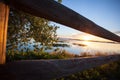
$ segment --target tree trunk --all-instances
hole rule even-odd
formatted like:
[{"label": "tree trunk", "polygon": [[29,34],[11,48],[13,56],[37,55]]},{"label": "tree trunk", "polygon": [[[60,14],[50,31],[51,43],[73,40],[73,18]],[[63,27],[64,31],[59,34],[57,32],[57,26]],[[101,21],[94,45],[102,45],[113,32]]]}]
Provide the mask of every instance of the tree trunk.
[{"label": "tree trunk", "polygon": [[0,2],[0,64],[4,64],[6,60],[6,41],[7,33],[8,19],[9,11],[9,7],[1,1]]}]

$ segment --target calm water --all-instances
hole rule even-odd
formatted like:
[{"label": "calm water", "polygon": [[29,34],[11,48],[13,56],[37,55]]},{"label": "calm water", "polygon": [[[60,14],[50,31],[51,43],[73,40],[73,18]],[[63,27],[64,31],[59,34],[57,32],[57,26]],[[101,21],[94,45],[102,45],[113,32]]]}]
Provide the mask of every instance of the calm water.
[{"label": "calm water", "polygon": [[80,54],[82,52],[90,52],[94,54],[94,53],[99,52],[112,54],[113,53],[120,53],[120,44],[114,43],[109,43],[95,42],[84,41],[72,40],[68,40],[67,43],[68,45],[69,43],[70,47],[65,47],[60,49],[64,49],[71,53],[78,54]]},{"label": "calm water", "polygon": [[[97,52],[104,53],[110,53],[108,54],[116,53],[120,53],[120,44],[114,43],[109,43],[95,42],[84,41],[74,40],[65,40],[65,43],[63,44],[67,44],[71,46],[69,47],[57,47],[63,50],[65,50],[71,53],[78,54],[80,54],[82,52],[89,52],[93,54]],[[29,48],[31,50],[35,49],[34,48],[33,46],[34,44],[30,45],[26,47]],[[51,50],[46,50],[46,52],[51,52],[55,49],[57,48],[55,47]],[[24,47],[25,46],[21,47],[24,48]],[[39,47],[41,47],[40,45]],[[20,48],[19,50],[21,50]]]}]

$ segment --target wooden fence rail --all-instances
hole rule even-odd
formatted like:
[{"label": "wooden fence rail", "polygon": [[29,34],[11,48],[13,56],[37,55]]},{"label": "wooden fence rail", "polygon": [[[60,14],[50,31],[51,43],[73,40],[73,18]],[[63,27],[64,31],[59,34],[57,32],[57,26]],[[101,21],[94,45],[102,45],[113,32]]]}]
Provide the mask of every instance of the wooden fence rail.
[{"label": "wooden fence rail", "polygon": [[33,0],[35,1],[31,0],[10,0],[9,5],[10,5],[15,8],[20,10],[31,14],[37,16],[41,17],[57,22],[67,26],[78,30],[81,31],[88,33],[104,38],[119,42],[120,42],[120,37],[105,29],[86,18],[74,11],[57,2],[53,0]]},{"label": "wooden fence rail", "polygon": [[65,59],[49,60],[33,60],[17,61],[8,63],[4,65],[1,65],[0,68],[0,80],[50,80],[55,78],[59,78],[65,76],[78,72],[88,69],[99,66],[103,64],[104,64],[115,61],[120,60],[120,55],[111,55],[107,56],[97,57],[85,58],[81,58],[69,59]]}]

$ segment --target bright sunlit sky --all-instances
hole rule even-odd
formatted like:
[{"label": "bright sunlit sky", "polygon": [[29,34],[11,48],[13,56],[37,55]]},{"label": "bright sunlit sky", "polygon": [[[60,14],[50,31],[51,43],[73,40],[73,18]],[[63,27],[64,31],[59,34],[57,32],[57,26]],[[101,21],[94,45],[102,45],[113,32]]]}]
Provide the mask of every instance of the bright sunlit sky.
[{"label": "bright sunlit sky", "polygon": [[[112,31],[113,32],[120,31],[120,0],[62,0],[62,4],[72,9],[85,17],[91,20],[97,24],[108,30]],[[57,24],[59,27],[60,25],[60,27],[57,32],[58,35],[64,37],[74,36],[75,37],[76,35],[76,38],[82,35],[83,36],[84,34],[79,31],[69,28],[63,25]]]}]

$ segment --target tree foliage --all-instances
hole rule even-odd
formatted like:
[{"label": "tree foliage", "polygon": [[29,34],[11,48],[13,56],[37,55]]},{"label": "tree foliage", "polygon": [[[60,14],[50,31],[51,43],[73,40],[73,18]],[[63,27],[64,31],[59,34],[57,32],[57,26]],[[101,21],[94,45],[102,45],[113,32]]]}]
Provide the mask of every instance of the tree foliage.
[{"label": "tree foliage", "polygon": [[63,2],[61,1],[63,0],[58,0],[59,3]]},{"label": "tree foliage", "polygon": [[[23,11],[16,10],[12,8],[11,10],[10,8],[9,20],[8,29],[7,44],[7,49],[11,49],[13,50],[17,49],[19,44],[21,45],[18,47],[24,46],[22,45],[26,46],[31,43],[31,40],[34,40],[35,43],[39,43],[38,42],[43,46],[41,49],[45,48],[43,47],[45,46],[49,47],[53,45],[53,43],[57,41],[58,40],[57,38],[56,31],[58,27],[55,25],[50,25],[50,21],[46,19],[34,16],[27,13],[21,12]],[[38,49],[38,46],[36,45],[34,45],[35,49]],[[58,1],[60,3],[63,1],[61,0],[55,0]]]},{"label": "tree foliage", "polygon": [[30,40],[34,39],[36,43],[39,42],[40,42],[41,45],[46,46],[51,46],[55,41],[56,43],[57,39],[56,31],[58,27],[54,25],[50,25],[50,21],[47,20],[43,18],[37,17],[34,16],[26,13],[24,13],[20,11],[13,9],[11,9],[10,12],[9,19],[8,34],[7,45],[7,49],[17,49],[18,44],[21,44],[25,46],[29,41],[30,43]]}]

